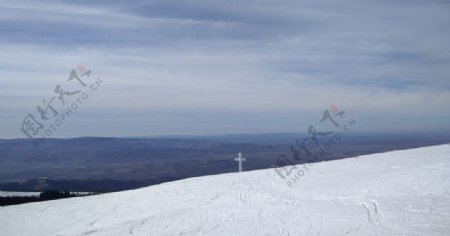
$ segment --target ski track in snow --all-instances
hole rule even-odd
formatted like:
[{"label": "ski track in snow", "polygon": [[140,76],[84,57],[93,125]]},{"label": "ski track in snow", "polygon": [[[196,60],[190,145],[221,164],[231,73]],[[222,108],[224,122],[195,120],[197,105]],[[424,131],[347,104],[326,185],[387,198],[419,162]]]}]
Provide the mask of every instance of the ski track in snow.
[{"label": "ski track in snow", "polygon": [[316,164],[290,188],[272,169],[201,177],[166,183],[145,188],[108,194],[10,206],[0,208],[0,235],[12,236],[17,235],[153,235],[449,235],[450,229],[450,144],[430,147],[376,154]]}]

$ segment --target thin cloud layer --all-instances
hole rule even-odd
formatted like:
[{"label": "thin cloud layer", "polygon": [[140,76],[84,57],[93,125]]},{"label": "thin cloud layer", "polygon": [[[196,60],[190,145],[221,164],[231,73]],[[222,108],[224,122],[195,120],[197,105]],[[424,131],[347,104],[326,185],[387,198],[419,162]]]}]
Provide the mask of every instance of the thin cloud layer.
[{"label": "thin cloud layer", "polygon": [[80,1],[75,4],[71,1],[3,1],[0,5],[0,84],[1,138],[23,137],[18,129],[25,115],[35,111],[36,104],[53,94],[54,86],[62,83],[77,64],[83,64],[104,81],[104,87],[79,110],[53,137],[67,137],[91,135],[120,136],[154,134],[193,134],[263,132],[304,132],[308,125],[317,121],[322,111],[333,103],[361,119],[361,131],[449,130],[450,74],[450,29],[448,29],[450,4],[445,1],[348,1],[344,4],[333,1],[130,1]]}]

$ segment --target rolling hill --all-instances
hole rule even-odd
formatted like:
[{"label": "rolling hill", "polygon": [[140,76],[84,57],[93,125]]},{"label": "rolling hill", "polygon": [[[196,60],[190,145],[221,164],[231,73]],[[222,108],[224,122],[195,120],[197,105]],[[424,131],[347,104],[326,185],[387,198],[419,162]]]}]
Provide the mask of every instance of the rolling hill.
[{"label": "rolling hill", "polygon": [[[450,145],[443,145],[382,153],[319,163],[300,165],[284,180],[272,169],[199,177],[170,182],[139,189],[100,195],[4,207],[0,208],[0,235],[211,235],[448,235],[450,229]],[[294,174],[303,173],[293,182]]]}]

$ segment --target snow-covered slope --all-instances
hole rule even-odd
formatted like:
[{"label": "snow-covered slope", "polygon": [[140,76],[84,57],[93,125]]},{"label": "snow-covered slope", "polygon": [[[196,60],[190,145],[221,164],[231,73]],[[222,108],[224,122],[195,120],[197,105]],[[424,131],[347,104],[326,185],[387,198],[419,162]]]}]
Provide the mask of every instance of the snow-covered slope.
[{"label": "snow-covered slope", "polygon": [[193,178],[130,191],[94,196],[12,206],[0,208],[0,235],[189,235],[370,235],[450,235],[450,145],[438,146],[391,152],[316,164],[309,169],[291,188],[272,169],[256,171]]},{"label": "snow-covered slope", "polygon": [[0,191],[0,197],[34,197],[39,196],[41,192],[22,192],[4,191]]}]

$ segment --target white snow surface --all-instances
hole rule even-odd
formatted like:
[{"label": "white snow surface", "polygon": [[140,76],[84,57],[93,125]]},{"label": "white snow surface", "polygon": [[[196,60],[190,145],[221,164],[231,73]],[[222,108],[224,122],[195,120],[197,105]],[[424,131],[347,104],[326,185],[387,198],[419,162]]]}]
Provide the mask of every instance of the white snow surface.
[{"label": "white snow surface", "polygon": [[41,192],[23,192],[5,191],[0,191],[0,197],[37,197],[39,196]]},{"label": "white snow surface", "polygon": [[291,188],[271,169],[193,178],[152,186],[135,190],[92,196],[10,206],[0,208],[0,235],[109,235],[244,235],[248,236],[263,235],[450,235],[450,145],[443,145],[376,154],[314,164]]}]

